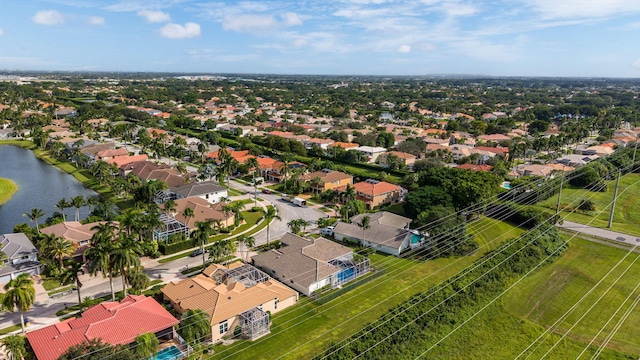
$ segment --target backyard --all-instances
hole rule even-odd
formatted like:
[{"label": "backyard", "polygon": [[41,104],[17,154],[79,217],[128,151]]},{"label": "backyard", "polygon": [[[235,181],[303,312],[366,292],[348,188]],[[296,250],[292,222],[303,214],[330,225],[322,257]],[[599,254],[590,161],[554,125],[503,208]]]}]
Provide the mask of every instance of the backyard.
[{"label": "backyard", "polygon": [[228,346],[217,345],[215,358],[244,358],[261,359],[282,357],[291,359],[310,358],[331,344],[352,335],[364,326],[378,318],[396,305],[406,300],[411,296],[441,282],[468,266],[480,256],[498,246],[501,242],[517,236],[522,230],[496,220],[483,218],[470,225],[469,231],[474,234],[481,247],[477,253],[471,256],[460,258],[451,258],[420,262],[379,254],[371,254],[371,266],[386,270],[384,275],[334,300],[322,305],[317,305],[304,296],[298,305],[274,316],[271,334],[253,342],[241,341]]}]

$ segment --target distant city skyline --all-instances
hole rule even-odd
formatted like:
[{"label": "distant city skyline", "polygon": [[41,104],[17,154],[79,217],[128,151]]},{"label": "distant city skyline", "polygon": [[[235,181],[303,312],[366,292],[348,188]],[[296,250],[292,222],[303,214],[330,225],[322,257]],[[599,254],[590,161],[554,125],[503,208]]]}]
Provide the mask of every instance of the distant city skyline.
[{"label": "distant city skyline", "polygon": [[640,0],[489,0],[485,1],[441,0],[214,1],[190,0],[31,0],[27,1],[7,1],[0,6],[0,70],[123,71],[198,73],[246,73],[322,75],[390,75],[473,74],[493,76],[640,77],[640,49],[636,46],[640,31]]}]

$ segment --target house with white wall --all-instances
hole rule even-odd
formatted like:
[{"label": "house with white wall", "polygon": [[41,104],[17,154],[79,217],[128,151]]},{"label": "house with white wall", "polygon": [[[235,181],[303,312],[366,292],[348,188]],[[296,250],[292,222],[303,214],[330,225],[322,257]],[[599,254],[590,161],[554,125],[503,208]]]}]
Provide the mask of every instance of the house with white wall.
[{"label": "house with white wall", "polygon": [[32,242],[28,239],[24,233],[7,234],[0,235],[0,250],[8,256],[0,268],[0,284],[6,283],[20,275],[26,273],[33,275],[40,274],[40,269],[41,265],[37,256],[38,252]]}]

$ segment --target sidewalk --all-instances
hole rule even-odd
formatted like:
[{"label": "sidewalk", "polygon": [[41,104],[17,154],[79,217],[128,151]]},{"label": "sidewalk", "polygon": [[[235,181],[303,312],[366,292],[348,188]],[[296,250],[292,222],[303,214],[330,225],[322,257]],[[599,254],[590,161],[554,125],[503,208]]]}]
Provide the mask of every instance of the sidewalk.
[{"label": "sidewalk", "polygon": [[640,246],[640,237],[635,236],[604,229],[581,224],[565,220],[562,224],[557,224],[558,227],[572,231],[596,237],[623,243],[634,246]]}]

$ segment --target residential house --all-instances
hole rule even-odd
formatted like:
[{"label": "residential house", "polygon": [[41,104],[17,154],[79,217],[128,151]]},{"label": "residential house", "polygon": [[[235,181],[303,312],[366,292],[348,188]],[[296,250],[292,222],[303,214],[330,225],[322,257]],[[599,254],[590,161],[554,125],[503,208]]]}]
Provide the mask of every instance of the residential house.
[{"label": "residential house", "polygon": [[366,160],[370,163],[375,163],[378,157],[379,156],[383,153],[387,152],[387,149],[382,147],[362,146],[358,146],[360,147],[350,149],[361,153],[368,159]]},{"label": "residential house", "polygon": [[368,209],[372,209],[378,206],[399,202],[403,200],[406,190],[397,185],[383,181],[368,179],[364,181],[356,183],[353,186],[357,194],[357,199],[363,201],[366,205]]},{"label": "residential house", "polygon": [[456,167],[458,169],[467,170],[478,171],[487,172],[491,170],[492,166],[484,164],[476,164],[466,163],[468,164],[463,164]]},{"label": "residential house", "polygon": [[100,339],[104,342],[111,345],[122,345],[133,344],[137,336],[147,333],[152,333],[160,340],[171,340],[177,335],[173,327],[180,322],[151,297],[143,295],[129,295],[120,302],[104,302],[89,308],[83,312],[81,317],[74,317],[49,326],[28,332],[26,337],[38,360],[56,360],[71,347],[91,340]]},{"label": "residential house", "polygon": [[108,161],[118,157],[128,156],[129,154],[128,150],[125,148],[118,148],[116,149],[107,149],[99,151],[95,154],[96,160]]},{"label": "residential house", "polygon": [[[240,151],[232,150],[227,150],[230,156],[234,159],[240,164],[244,164],[249,158],[255,158],[255,156],[250,154],[248,150],[238,150]],[[219,163],[220,162],[219,157],[219,151],[214,151],[207,154],[206,153],[206,157],[214,160]]]},{"label": "residential house", "polygon": [[32,242],[28,239],[24,233],[14,233],[8,234],[0,235],[0,250],[8,256],[0,268],[0,284],[6,283],[20,275],[26,273],[33,275],[40,274],[40,269],[41,265],[37,257],[38,252]]},{"label": "residential house", "polygon": [[339,147],[345,150],[349,150],[352,149],[357,148],[360,146],[359,145],[355,143],[345,142],[333,142],[335,143],[331,144],[328,146],[329,148],[334,147]]},{"label": "residential house", "polygon": [[166,164],[158,164],[148,161],[136,161],[120,167],[120,175],[124,177],[131,173],[139,177],[141,180],[146,181],[154,179],[164,181],[169,187],[173,187],[183,185],[189,181],[189,178],[184,176],[176,169]]},{"label": "residential house", "polygon": [[302,142],[306,147],[304,148],[311,149],[315,144],[319,147],[324,150],[328,149],[329,146],[335,142],[334,140],[330,139],[311,138]]},{"label": "residential house", "polygon": [[508,141],[512,140],[511,138],[505,135],[499,134],[491,134],[489,135],[481,135],[477,136],[477,140],[487,142],[492,142],[497,143],[503,141]]},{"label": "residential house", "polygon": [[270,278],[267,274],[250,265],[235,262],[227,266],[214,264],[206,268],[203,273],[191,278],[171,282],[161,289],[165,300],[169,301],[174,309],[181,314],[189,310],[202,310],[208,314],[211,326],[212,342],[220,342],[224,336],[234,334],[236,327],[240,327],[242,336],[252,340],[268,334],[270,330],[270,321],[268,312],[274,314],[298,302],[298,293],[288,288],[279,282]]},{"label": "residential house", "polygon": [[252,263],[257,267],[281,282],[285,283],[299,292],[309,296],[315,291],[327,287],[332,289],[354,279],[358,276],[362,275],[369,271],[369,263],[367,259],[358,264],[354,259],[353,250],[349,248],[324,238],[308,239],[287,232],[279,241],[284,245],[280,249],[264,252],[252,257]]},{"label": "residential house", "polygon": [[[218,202],[214,204],[209,203],[208,201],[199,197],[189,197],[175,200],[175,209],[174,216],[176,220],[188,226],[190,230],[197,229],[196,222],[213,221],[215,226],[219,221],[219,227],[231,227],[234,223],[234,212],[226,212],[222,209],[227,203]],[[185,217],[183,214],[185,208],[191,208],[195,214],[191,217]]]},{"label": "residential house", "polygon": [[407,169],[412,169],[414,164],[416,160],[416,156],[412,154],[404,152],[396,151],[391,151],[382,154],[378,157],[377,161],[380,166],[387,167],[389,166],[388,158],[391,155],[395,156],[400,164],[403,164]]},{"label": "residential house", "polygon": [[[310,173],[303,175],[300,179],[306,182],[310,182],[312,189],[321,192],[334,189],[340,187],[353,184],[353,176],[342,172],[328,169],[323,169],[323,170]],[[320,179],[319,183],[314,183],[315,177]]]},{"label": "residential house", "polygon": [[[61,237],[71,242],[74,248],[73,258],[80,262],[84,262],[84,253],[89,247],[91,238],[96,231],[92,228],[105,223],[103,222],[96,222],[84,224],[73,221],[67,221],[39,229],[41,233],[54,236]],[[114,226],[118,226],[119,222],[113,222]]]},{"label": "residential house", "polygon": [[589,155],[569,154],[565,154],[555,160],[555,164],[556,163],[568,166],[577,167],[584,165],[598,158],[598,155]]},{"label": "residential house", "polygon": [[183,199],[184,198],[198,197],[205,200],[211,204],[214,204],[220,202],[222,198],[228,198],[228,192],[226,187],[222,186],[217,181],[202,181],[173,187],[167,190],[160,190],[154,197],[154,202],[161,204],[169,200]]},{"label": "residential house", "polygon": [[[334,232],[334,237],[340,241],[356,241],[364,246],[371,247],[381,252],[393,255],[398,256],[405,250],[422,245],[423,236],[417,232],[409,230],[409,226],[412,220],[386,211],[372,213],[362,214],[352,217],[350,223],[340,221],[335,225]],[[369,229],[364,229],[358,226],[358,224],[365,215],[370,217]]]}]

